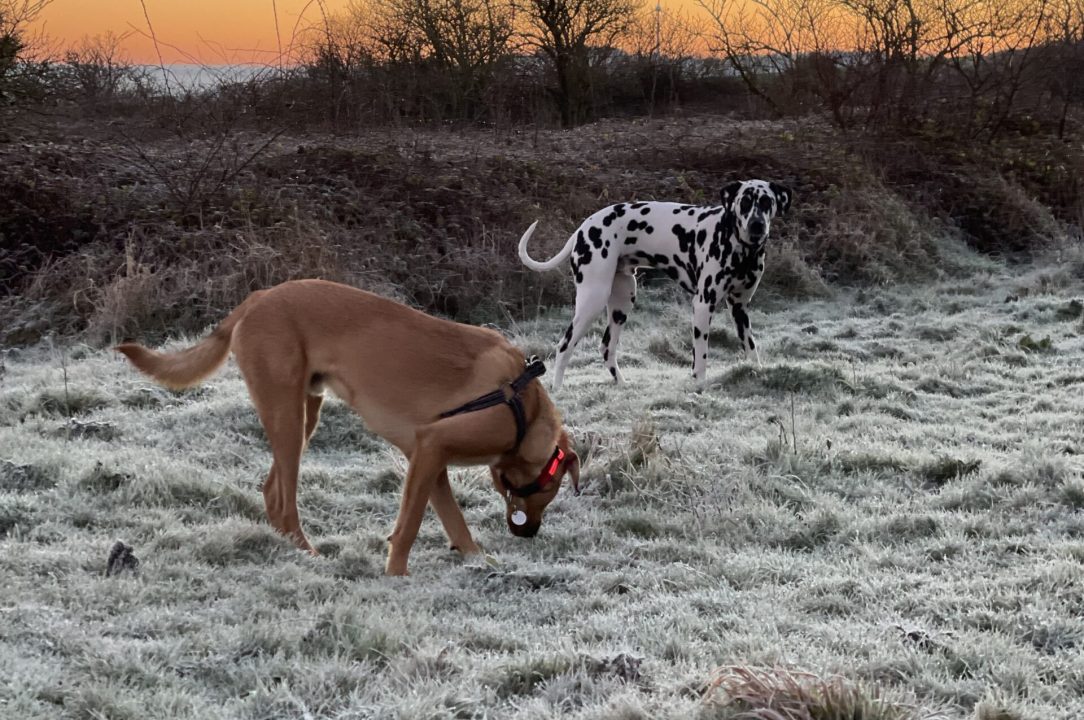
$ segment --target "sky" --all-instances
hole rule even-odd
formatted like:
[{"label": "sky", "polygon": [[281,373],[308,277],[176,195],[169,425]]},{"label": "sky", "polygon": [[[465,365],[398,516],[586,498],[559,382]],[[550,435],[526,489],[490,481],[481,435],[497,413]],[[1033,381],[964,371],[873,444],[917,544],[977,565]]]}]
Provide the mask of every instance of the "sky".
[{"label": "sky", "polygon": [[[128,60],[141,63],[174,63],[227,64],[253,62],[273,64],[277,61],[279,42],[276,35],[276,9],[278,20],[278,34],[284,47],[288,46],[296,25],[321,21],[323,7],[330,14],[347,7],[348,0],[141,0],[52,0],[35,21],[34,30],[43,32],[54,46],[65,48],[77,43],[83,38],[112,33],[122,38],[121,48]],[[159,43],[157,51],[148,31],[147,16]]]},{"label": "sky", "polygon": [[[325,14],[334,15],[343,12],[352,0],[47,0],[47,4],[30,29],[35,37],[44,36],[47,48],[55,54],[80,43],[82,39],[111,34],[120,38],[120,61],[153,64],[192,63],[206,65],[252,63],[275,65],[280,57],[279,46],[286,52],[299,29],[321,25]],[[696,6],[696,0],[641,0],[650,7],[657,1],[666,10],[688,11]]]}]

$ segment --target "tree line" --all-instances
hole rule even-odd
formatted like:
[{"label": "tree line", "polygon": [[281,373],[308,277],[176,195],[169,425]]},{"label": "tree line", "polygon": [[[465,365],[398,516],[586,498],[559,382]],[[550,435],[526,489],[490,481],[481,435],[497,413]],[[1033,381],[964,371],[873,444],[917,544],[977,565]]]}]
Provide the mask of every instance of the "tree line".
[{"label": "tree line", "polygon": [[[239,103],[344,127],[401,122],[468,122],[573,126],[602,116],[651,114],[682,106],[774,117],[822,112],[840,128],[950,123],[969,136],[994,135],[1015,124],[1041,122],[1063,135],[1084,98],[1084,0],[700,0],[682,12],[643,0],[358,0],[297,33],[275,69],[229,91]],[[137,89],[146,96],[148,80],[121,60],[117,37],[94,38],[66,51],[50,74],[23,56],[26,25],[49,0],[0,0],[0,99],[34,70],[68,92],[99,100]]]}]

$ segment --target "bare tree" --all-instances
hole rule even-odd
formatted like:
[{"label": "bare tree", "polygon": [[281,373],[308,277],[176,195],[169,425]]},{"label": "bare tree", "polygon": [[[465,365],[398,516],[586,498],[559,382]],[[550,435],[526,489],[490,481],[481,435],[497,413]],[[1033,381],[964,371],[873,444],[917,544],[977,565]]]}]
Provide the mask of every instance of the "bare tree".
[{"label": "bare tree", "polygon": [[1045,83],[1053,100],[1060,104],[1058,123],[1058,137],[1064,137],[1071,105],[1084,102],[1084,0],[1052,0],[1050,11],[1046,19],[1043,35],[1048,44],[1047,65],[1058,70],[1047,74]]},{"label": "bare tree", "polygon": [[801,105],[802,99],[811,92],[822,101],[838,125],[844,127],[850,124],[851,100],[865,79],[857,70],[854,53],[857,25],[854,15],[840,0],[753,0],[749,3],[730,0],[697,0],[714,21],[715,29],[708,37],[712,50],[721,54],[752,94],[760,98],[778,115]]},{"label": "bare tree", "polygon": [[17,68],[20,58],[24,57],[28,49],[26,29],[46,6],[50,4],[52,0],[0,0],[0,94],[4,93],[5,89]]},{"label": "bare tree", "polygon": [[484,93],[499,62],[509,54],[514,12],[510,0],[373,0],[375,22],[373,28],[375,41],[391,62],[425,63],[446,76],[451,85],[450,110],[455,117],[471,117],[479,112]]},{"label": "bare tree", "polygon": [[552,64],[556,79],[556,87],[551,91],[558,107],[562,126],[571,126],[588,119],[591,109],[591,47],[608,47],[632,26],[637,6],[636,0],[516,0],[517,7],[524,15],[525,28],[523,35],[529,46],[537,48]]},{"label": "bare tree", "polygon": [[144,87],[148,84],[145,73],[135,66],[123,52],[120,46],[124,38],[111,33],[90,37],[85,37],[64,54],[63,76],[71,83],[74,92],[93,103],[114,99],[123,92]]},{"label": "bare tree", "polygon": [[654,7],[645,7],[637,15],[628,33],[628,44],[638,64],[647,74],[639,79],[647,85],[645,92],[649,114],[653,114],[657,104],[669,104],[677,101],[677,88],[686,66],[696,54],[698,33],[686,12],[664,9],[659,1]]}]

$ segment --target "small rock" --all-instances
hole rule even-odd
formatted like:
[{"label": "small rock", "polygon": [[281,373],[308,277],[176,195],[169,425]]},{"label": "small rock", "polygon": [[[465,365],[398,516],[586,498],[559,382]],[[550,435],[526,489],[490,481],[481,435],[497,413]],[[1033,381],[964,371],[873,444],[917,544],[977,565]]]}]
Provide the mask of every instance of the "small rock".
[{"label": "small rock", "polygon": [[130,571],[134,574],[138,574],[138,569],[140,562],[132,553],[132,547],[118,540],[111,549],[107,563],[106,574],[107,577],[118,575],[126,571]]}]

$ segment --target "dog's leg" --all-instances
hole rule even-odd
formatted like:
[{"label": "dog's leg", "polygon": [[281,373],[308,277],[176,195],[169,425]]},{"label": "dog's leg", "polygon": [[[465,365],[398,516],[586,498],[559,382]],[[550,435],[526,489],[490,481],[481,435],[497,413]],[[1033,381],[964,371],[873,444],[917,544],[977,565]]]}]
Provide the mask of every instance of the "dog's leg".
[{"label": "dog's leg", "polygon": [[324,396],[322,395],[309,395],[306,400],[305,425],[305,447],[307,447],[316,428],[319,418]]},{"label": "dog's leg", "polygon": [[301,527],[296,501],[297,487],[300,460],[305,442],[304,434],[306,422],[304,405],[296,394],[284,389],[280,394],[273,388],[260,388],[262,396],[258,401],[254,392],[253,399],[266,432],[273,456],[272,468],[264,488],[265,506],[271,524],[280,532],[291,538],[298,547],[313,554],[317,554],[306,538]]},{"label": "dog's leg", "polygon": [[[298,547],[313,554],[317,554],[306,538],[301,528],[296,502],[297,486],[300,460],[305,444],[308,424],[305,387],[300,381],[304,365],[300,350],[282,349],[272,352],[253,337],[244,334],[235,337],[235,355],[257,413],[265,431],[273,456],[272,467],[263,488],[265,507],[269,521],[275,529],[291,538]],[[313,411],[311,421],[314,430],[317,413]]]},{"label": "dog's leg", "polygon": [[743,345],[747,359],[751,353],[755,355],[758,366],[762,365],[751,330],[749,318],[744,306],[739,302],[731,301],[731,313],[734,320],[738,337]]},{"label": "dog's leg", "polygon": [[385,572],[389,575],[406,575],[409,552],[417,536],[427,503],[430,499],[438,477],[446,472],[445,447],[439,428],[431,425],[418,429],[405,481],[399,510],[393,531],[389,537],[389,551]]},{"label": "dog's leg", "polygon": [[710,304],[698,297],[694,302],[693,311],[693,371],[694,379],[699,382],[704,380],[706,372],[706,364],[708,345],[708,335],[712,313]]},{"label": "dog's leg", "polygon": [[636,279],[634,274],[622,272],[618,272],[614,278],[607,306],[608,320],[608,325],[602,340],[602,347],[603,359],[616,383],[621,384],[624,380],[617,364],[617,350],[622,330],[635,301],[636,287]]},{"label": "dog's leg", "polygon": [[440,520],[448,537],[452,549],[456,550],[465,555],[479,553],[480,549],[473,540],[461,510],[453,495],[449,480],[446,470],[439,475],[433,488],[429,501]]},{"label": "dog's leg", "polygon": [[565,368],[576,345],[586,333],[591,323],[599,313],[604,311],[610,287],[588,281],[579,285],[577,290],[576,305],[573,319],[564,336],[559,346],[555,361],[555,369],[553,385],[554,392],[560,388]]}]

